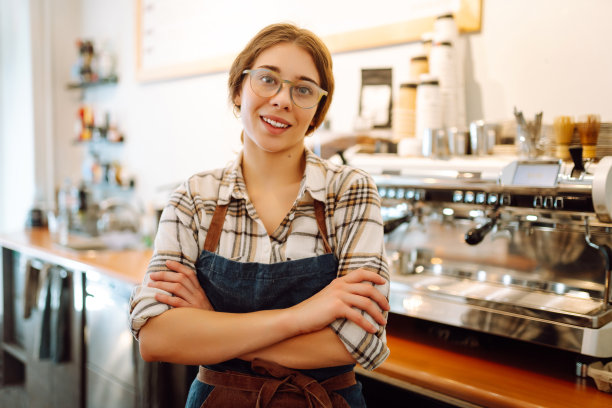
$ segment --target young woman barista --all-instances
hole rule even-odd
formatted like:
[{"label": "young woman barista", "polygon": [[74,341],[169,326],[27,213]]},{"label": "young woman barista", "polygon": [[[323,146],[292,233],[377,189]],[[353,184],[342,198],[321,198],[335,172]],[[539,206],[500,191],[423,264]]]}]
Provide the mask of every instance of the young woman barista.
[{"label": "young woman barista", "polygon": [[229,95],[243,123],[243,149],[236,161],[225,168],[196,174],[174,192],[161,217],[154,254],[142,284],[132,294],[130,323],[144,359],[202,366],[191,387],[186,406],[277,407],[323,406],[346,407],[365,407],[360,384],[355,379],[353,368],[356,363],[373,370],[388,357],[385,334],[389,277],[384,252],[382,219],[376,186],[365,172],[345,166],[337,166],[321,159],[304,146],[304,138],[321,124],[332,100],[334,85],[331,56],[322,41],[309,31],[287,24],[275,24],[262,29],[236,58],[230,70]]}]

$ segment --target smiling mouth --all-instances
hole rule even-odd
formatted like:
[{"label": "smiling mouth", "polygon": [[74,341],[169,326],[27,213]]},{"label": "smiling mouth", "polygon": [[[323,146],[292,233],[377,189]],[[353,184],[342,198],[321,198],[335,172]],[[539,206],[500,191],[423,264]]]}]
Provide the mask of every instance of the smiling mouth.
[{"label": "smiling mouth", "polygon": [[268,124],[276,128],[282,129],[290,127],[290,125],[288,124],[283,123],[275,121],[269,118],[262,116],[261,115],[261,119]]}]

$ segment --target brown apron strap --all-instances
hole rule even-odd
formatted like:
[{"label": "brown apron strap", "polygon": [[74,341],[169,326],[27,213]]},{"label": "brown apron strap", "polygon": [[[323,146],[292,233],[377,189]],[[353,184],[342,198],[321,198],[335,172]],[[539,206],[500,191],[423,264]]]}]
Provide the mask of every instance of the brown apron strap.
[{"label": "brown apron strap", "polygon": [[[225,205],[217,205],[208,230],[204,245],[204,250],[211,252],[215,252],[218,246],[228,207],[226,203]],[[325,220],[325,205],[320,201],[314,200],[315,215],[318,228],[321,235],[326,253],[331,253],[332,251],[328,241],[327,230]]]},{"label": "brown apron strap", "polygon": [[315,215],[319,231],[322,237],[323,242],[326,253],[331,253],[332,251],[330,246],[328,240],[327,230],[325,220],[325,205],[322,201],[314,200]]},{"label": "brown apron strap", "polygon": [[228,203],[224,205],[217,205],[210,224],[206,237],[204,245],[204,250],[211,252],[215,252],[218,246],[224,222],[228,207]]}]

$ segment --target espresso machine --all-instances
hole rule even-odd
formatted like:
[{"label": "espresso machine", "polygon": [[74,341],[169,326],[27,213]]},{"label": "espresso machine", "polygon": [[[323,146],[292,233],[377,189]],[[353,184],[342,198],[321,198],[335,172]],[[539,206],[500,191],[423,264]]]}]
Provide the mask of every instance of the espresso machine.
[{"label": "espresso machine", "polygon": [[553,160],[519,160],[515,157],[452,158],[445,160],[418,157],[408,158],[382,154],[362,154],[358,152],[349,157],[349,164],[365,170],[373,176],[381,195],[387,254],[391,269],[390,303],[392,312],[441,323],[554,347],[593,357],[612,358],[612,303],[610,262],[612,241],[612,156],[580,166]]}]

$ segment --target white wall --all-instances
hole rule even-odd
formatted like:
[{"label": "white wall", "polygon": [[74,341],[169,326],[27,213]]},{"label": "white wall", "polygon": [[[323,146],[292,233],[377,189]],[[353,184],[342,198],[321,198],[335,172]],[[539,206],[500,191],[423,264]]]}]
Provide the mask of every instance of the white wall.
[{"label": "white wall", "polygon": [[[139,194],[146,200],[159,196],[158,187],[182,181],[196,171],[224,165],[239,147],[240,124],[233,116],[227,102],[226,72],[150,83],[139,83],[134,80],[135,50],[134,1],[118,0],[55,0],[51,14],[53,33],[53,94],[54,180],[57,184],[66,176],[79,179],[82,148],[73,144],[73,127],[80,94],[64,88],[69,79],[70,66],[76,61],[75,37],[92,38],[100,45],[106,41],[114,47],[118,58],[120,84],[88,91],[84,101],[114,112],[126,138],[123,159],[128,171],[137,177]],[[482,31],[465,35],[467,103],[468,120],[484,118],[490,120],[511,119],[514,105],[529,115],[543,109],[545,123],[560,114],[600,113],[604,121],[612,121],[612,105],[608,102],[612,89],[612,55],[609,51],[612,28],[608,21],[612,13],[612,2],[607,0],[576,1],[572,0],[483,0]],[[334,131],[350,131],[357,109],[361,69],[367,67],[393,67],[396,88],[407,73],[410,56],[416,53],[417,43],[334,55],[337,89],[329,115]],[[365,13],[372,2],[349,1],[351,7],[362,7]],[[395,13],[407,13],[408,5],[399,0]],[[235,2],[223,2],[220,7],[237,7]]]},{"label": "white wall", "polygon": [[27,211],[34,198],[34,144],[32,86],[32,64],[30,52],[30,8],[28,2],[17,0],[1,0],[0,5],[0,171],[0,231],[13,230],[23,227]]}]

